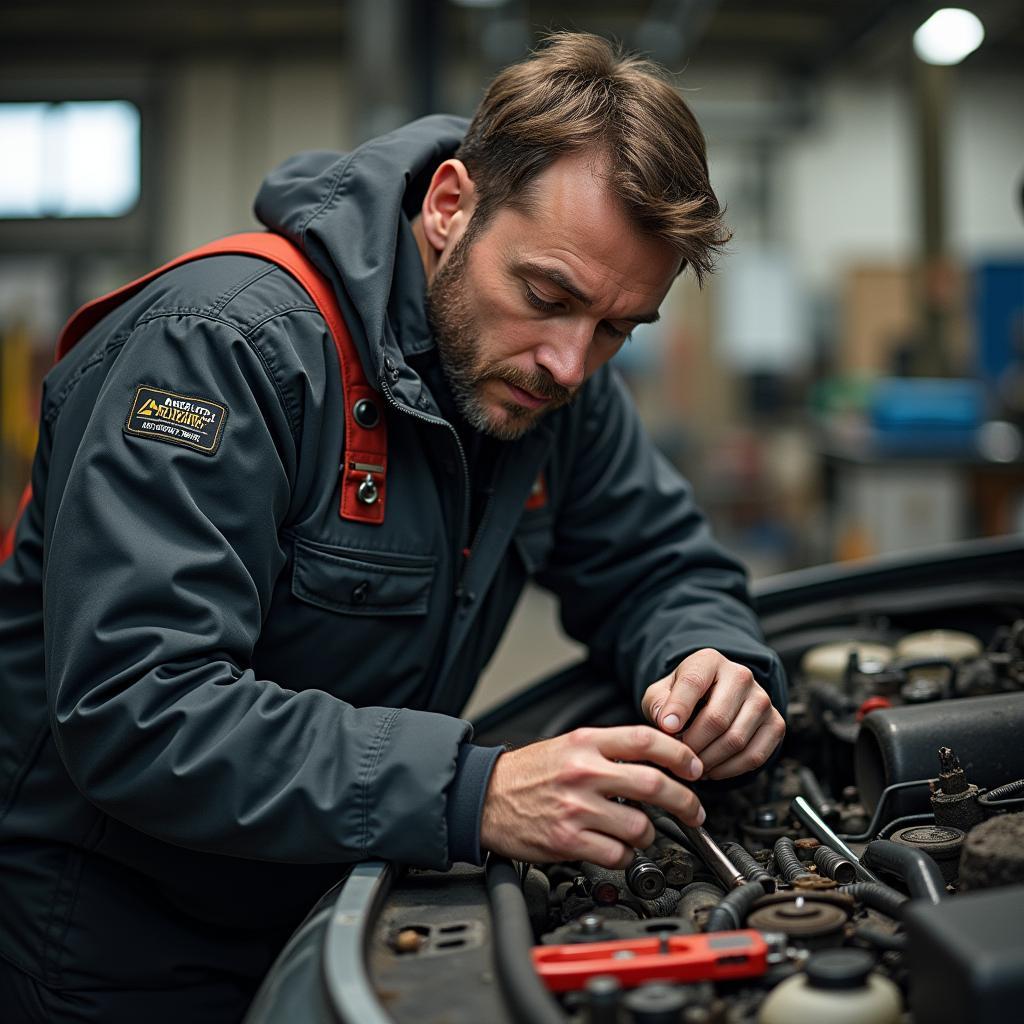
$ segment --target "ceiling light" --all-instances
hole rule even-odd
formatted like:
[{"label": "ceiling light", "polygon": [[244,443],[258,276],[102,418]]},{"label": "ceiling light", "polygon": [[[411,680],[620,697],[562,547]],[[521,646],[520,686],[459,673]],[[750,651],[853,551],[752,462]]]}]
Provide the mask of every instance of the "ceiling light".
[{"label": "ceiling light", "polygon": [[935,65],[956,65],[979,47],[984,38],[984,27],[976,15],[967,10],[959,8],[945,8],[937,11],[916,30],[913,39],[914,50],[918,57],[927,63]]}]

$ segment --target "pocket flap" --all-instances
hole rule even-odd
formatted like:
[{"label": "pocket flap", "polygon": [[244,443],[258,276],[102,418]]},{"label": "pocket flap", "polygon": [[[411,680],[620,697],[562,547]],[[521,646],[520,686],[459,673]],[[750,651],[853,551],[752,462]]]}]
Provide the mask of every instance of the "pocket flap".
[{"label": "pocket flap", "polygon": [[297,540],[295,544],[292,590],[296,597],[313,605],[345,614],[372,616],[426,615],[437,560],[432,556],[392,555],[383,553],[346,550],[328,551]]}]

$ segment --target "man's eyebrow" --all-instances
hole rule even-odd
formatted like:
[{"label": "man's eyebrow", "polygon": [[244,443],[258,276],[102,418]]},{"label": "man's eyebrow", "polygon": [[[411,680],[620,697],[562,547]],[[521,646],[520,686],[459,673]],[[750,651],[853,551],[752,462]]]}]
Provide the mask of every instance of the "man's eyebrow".
[{"label": "man's eyebrow", "polygon": [[[570,295],[587,308],[592,306],[594,300],[581,291],[569,277],[557,268],[550,267],[527,260],[520,263],[518,269],[546,279]],[[659,311],[655,312],[621,316],[614,319],[640,324],[657,322],[660,318]]]}]

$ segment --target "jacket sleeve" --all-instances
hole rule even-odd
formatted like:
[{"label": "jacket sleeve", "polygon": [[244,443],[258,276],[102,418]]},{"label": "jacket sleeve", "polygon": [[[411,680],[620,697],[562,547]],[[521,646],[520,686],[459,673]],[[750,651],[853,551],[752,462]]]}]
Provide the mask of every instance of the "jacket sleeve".
[{"label": "jacket sleeve", "polygon": [[[355,708],[316,688],[297,693],[253,674],[252,655],[285,555],[278,534],[287,514],[299,462],[294,393],[285,402],[281,385],[258,349],[234,327],[195,314],[157,317],[136,327],[122,349],[83,367],[53,420],[53,467],[46,494],[47,544],[44,591],[48,699],[55,742],[70,776],[82,793],[104,812],[163,841],[208,852],[285,862],[336,862],[378,856],[424,866],[443,867],[449,862],[445,794],[471,727],[461,720],[427,712],[378,707]],[[214,455],[124,431],[139,385],[221,402],[228,410]]]},{"label": "jacket sleeve", "polygon": [[703,648],[713,648],[749,668],[784,715],[787,685],[778,657],[765,644],[750,602],[745,571],[715,540],[689,486],[650,442],[620,376],[608,367],[592,380],[573,446],[573,460],[558,497],[554,543],[550,562],[537,581],[560,597],[562,624],[571,637],[587,644],[593,656],[630,684],[637,705],[647,687],[676,667],[684,657]]}]

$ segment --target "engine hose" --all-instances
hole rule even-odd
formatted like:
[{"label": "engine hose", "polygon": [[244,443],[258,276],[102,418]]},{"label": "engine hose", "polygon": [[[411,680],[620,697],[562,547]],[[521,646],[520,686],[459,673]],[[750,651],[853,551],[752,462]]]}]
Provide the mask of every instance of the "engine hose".
[{"label": "engine hose", "polygon": [[852,862],[827,846],[821,845],[814,850],[814,862],[822,875],[835,880],[841,884],[848,884],[856,881],[856,871]]},{"label": "engine hose", "polygon": [[945,895],[945,883],[937,863],[923,851],[913,847],[901,845],[888,840],[875,840],[866,846],[863,857],[875,870],[884,870],[896,875],[906,884],[912,898],[925,900],[937,905]]},{"label": "engine hose", "polygon": [[773,852],[774,859],[777,870],[790,884],[797,878],[810,874],[797,854],[793,840],[787,836],[782,836],[776,841]]},{"label": "engine hose", "polygon": [[901,920],[903,906],[909,901],[907,897],[884,883],[866,882],[856,882],[852,884],[840,887],[840,891],[851,896],[856,900],[877,911],[896,920]]},{"label": "engine hose", "polygon": [[896,818],[885,824],[878,832],[874,838],[878,840],[889,840],[893,834],[903,828],[914,825],[934,824],[934,815],[930,813],[909,815]]},{"label": "engine hose", "polygon": [[867,926],[860,926],[854,929],[854,937],[884,952],[904,952],[907,947],[907,935],[902,933],[889,933]]},{"label": "engine hose", "polygon": [[817,777],[811,769],[805,766],[801,766],[798,771],[798,776],[802,793],[817,813],[825,820],[835,813],[835,805],[827,798]]},{"label": "engine hose", "polygon": [[542,982],[533,965],[530,952],[534,939],[521,886],[520,875],[510,860],[492,855],[487,859],[486,878],[494,938],[494,965],[514,1020],[522,1024],[565,1024],[566,1018]]},{"label": "engine hose", "polygon": [[776,892],[776,882],[770,873],[741,845],[731,842],[722,843],[722,849],[733,864],[745,877],[748,881],[761,883],[764,893],[769,894]]},{"label": "engine hose", "polygon": [[580,866],[582,874],[591,883],[591,896],[598,905],[609,905],[619,902],[625,890],[624,874],[621,870],[617,871],[587,862],[581,862]]},{"label": "engine hose", "polygon": [[747,916],[754,903],[765,895],[765,891],[760,881],[749,881],[740,886],[731,890],[718,904],[712,907],[708,915],[705,930],[709,932],[735,930],[743,928]]},{"label": "engine hose", "polygon": [[680,890],[668,887],[654,900],[637,899],[636,902],[642,906],[647,917],[654,918],[669,917],[673,915],[680,901]]},{"label": "engine hose", "polygon": [[1010,809],[1016,807],[1024,807],[1024,779],[1019,779],[990,790],[978,796],[978,803],[987,809],[992,810]]}]

